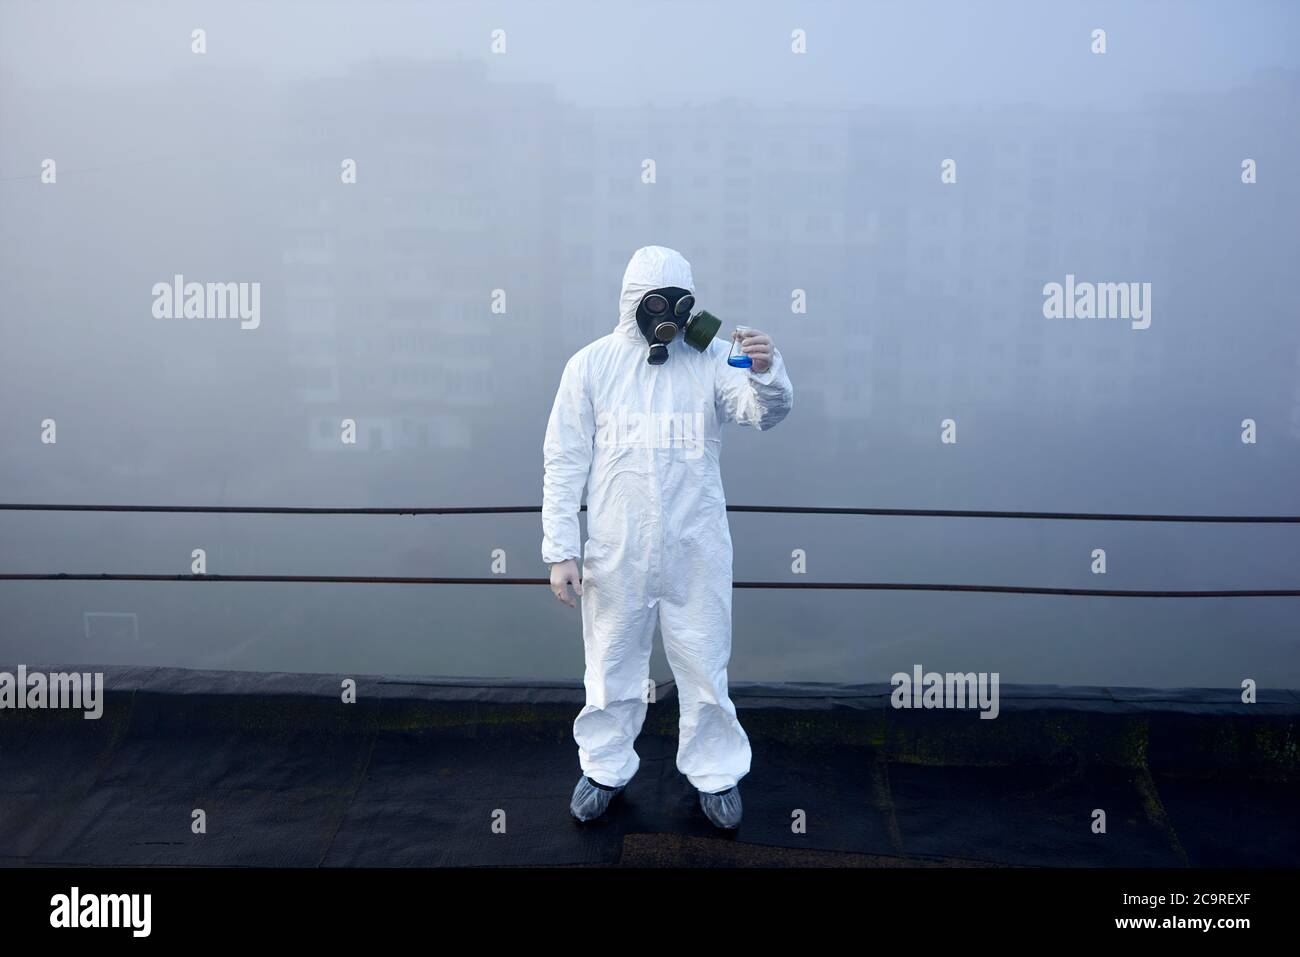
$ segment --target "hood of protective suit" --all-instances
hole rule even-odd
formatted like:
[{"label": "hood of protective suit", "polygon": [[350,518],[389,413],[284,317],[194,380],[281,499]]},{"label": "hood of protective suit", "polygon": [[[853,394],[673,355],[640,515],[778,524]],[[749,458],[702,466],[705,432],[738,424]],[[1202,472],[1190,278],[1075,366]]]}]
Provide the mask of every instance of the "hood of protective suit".
[{"label": "hood of protective suit", "polygon": [[619,318],[616,331],[639,342],[646,342],[636,321],[636,314],[641,298],[651,290],[667,287],[678,287],[694,293],[695,288],[689,262],[676,250],[660,246],[647,246],[639,249],[632,255],[623,278],[619,307]]}]

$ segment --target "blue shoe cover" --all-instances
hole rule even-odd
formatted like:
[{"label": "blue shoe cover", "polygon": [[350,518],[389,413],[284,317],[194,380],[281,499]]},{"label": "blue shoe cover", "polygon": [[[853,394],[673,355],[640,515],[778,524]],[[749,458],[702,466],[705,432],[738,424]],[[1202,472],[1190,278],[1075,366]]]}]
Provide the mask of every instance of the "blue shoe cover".
[{"label": "blue shoe cover", "polygon": [[578,782],[571,798],[570,809],[572,816],[576,819],[584,822],[593,820],[605,813],[614,797],[621,793],[624,787],[608,788],[596,784],[584,775]]},{"label": "blue shoe cover", "polygon": [[728,830],[738,828],[742,817],[742,803],[738,787],[734,786],[728,790],[717,793],[700,792],[700,805],[706,816],[715,827]]}]

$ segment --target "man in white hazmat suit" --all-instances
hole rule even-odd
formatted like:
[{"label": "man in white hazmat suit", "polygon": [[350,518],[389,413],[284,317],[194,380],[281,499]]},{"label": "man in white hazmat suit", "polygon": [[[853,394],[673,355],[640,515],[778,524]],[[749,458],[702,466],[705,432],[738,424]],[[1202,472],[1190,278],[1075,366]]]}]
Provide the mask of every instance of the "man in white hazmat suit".
[{"label": "man in white hazmat suit", "polygon": [[[699,791],[704,814],[718,827],[736,828],[742,813],[737,783],[750,770],[751,750],[728,693],[727,669],[731,644],[732,547],[719,468],[722,424],[730,421],[764,430],[781,422],[792,408],[793,391],[780,355],[765,334],[751,330],[736,333],[753,364],[748,370],[728,365],[728,342],[711,338],[717,326],[693,329],[694,282],[688,261],[672,249],[652,245],[635,251],[624,274],[616,330],[577,352],[566,365],[549,420],[544,445],[543,560],[551,566],[551,587],[557,598],[573,606],[569,588],[581,598],[587,701],[573,724],[582,773],[570,805],[578,820],[598,818],[639,769],[634,743],[646,715],[650,656],[655,626],[659,626],[680,699],[678,768]],[[579,575],[579,512],[584,486],[587,490],[588,534]]]}]

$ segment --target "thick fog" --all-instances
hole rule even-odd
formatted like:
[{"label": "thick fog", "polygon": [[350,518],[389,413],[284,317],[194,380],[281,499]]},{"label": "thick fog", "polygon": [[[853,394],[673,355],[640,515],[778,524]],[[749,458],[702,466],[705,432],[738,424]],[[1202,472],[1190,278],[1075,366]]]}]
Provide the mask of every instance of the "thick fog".
[{"label": "thick fog", "polygon": [[[542,433],[565,359],[614,327],[622,269],[637,246],[670,245],[691,260],[701,307],[771,334],[796,388],[794,413],[771,433],[725,433],[723,478],[730,504],[1226,514],[1300,514],[1300,326],[1295,289],[1300,198],[1300,9],[1289,3],[380,3],[106,3],[0,1],[0,502],[192,505],[451,506],[540,505]],[[580,679],[579,617],[542,587],[0,581],[0,661]],[[884,681],[897,670],[998,671],[1004,683],[1300,687],[1300,598],[1151,599],[899,592],[737,590],[732,680]],[[971,583],[1117,589],[1300,588],[1300,527],[732,514],[736,580],[795,580],[792,553],[803,550],[807,581]],[[544,577],[539,516],[351,517],[0,512],[0,572],[187,573],[200,547],[210,573],[490,577],[498,549],[509,577]],[[258,284],[256,318],[158,318],[160,292],[180,275],[188,282]],[[1137,284],[1127,316],[1049,318],[1048,283]],[[355,445],[339,440],[344,418],[358,423]]]}]

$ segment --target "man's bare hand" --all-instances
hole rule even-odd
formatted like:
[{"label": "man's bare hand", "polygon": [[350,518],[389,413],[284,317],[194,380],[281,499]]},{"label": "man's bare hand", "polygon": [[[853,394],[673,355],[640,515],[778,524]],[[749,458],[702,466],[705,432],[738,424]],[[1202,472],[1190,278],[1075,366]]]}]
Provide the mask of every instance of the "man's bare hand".
[{"label": "man's bare hand", "polygon": [[[578,565],[576,559],[569,559],[552,565],[550,572],[550,586],[553,593],[558,600],[572,607],[576,607],[575,595],[581,598],[582,588]],[[568,590],[572,586],[573,594]]]},{"label": "man's bare hand", "polygon": [[752,370],[756,373],[763,373],[769,370],[771,366],[773,347],[772,341],[768,335],[758,330],[742,327],[737,330],[736,337],[740,339],[741,351],[752,359]]}]

